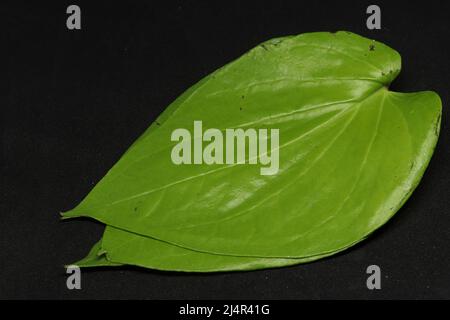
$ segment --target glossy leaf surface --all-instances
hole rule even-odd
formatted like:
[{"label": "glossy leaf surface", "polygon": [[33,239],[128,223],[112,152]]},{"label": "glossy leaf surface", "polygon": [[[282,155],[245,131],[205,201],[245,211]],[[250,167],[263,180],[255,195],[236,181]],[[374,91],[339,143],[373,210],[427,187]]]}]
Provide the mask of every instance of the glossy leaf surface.
[{"label": "glossy leaf surface", "polygon": [[[271,266],[269,261],[278,265],[291,264],[291,258],[299,258],[301,262],[340,251],[362,240],[388,220],[401,206],[417,185],[429,161],[438,137],[441,108],[440,98],[434,92],[406,93],[390,92],[387,87],[400,71],[400,55],[386,45],[345,32],[334,33],[314,33],[271,40],[255,48],[235,61],[214,72],[180,96],[134,144],[82,202],[78,207],[66,213],[65,217],[89,216],[124,231],[108,227],[105,235],[112,235],[103,245],[116,255],[115,262],[144,265],[148,267],[175,270],[253,269]],[[172,146],[170,135],[177,128],[191,128],[195,120],[202,120],[204,128],[259,128],[280,129],[280,169],[275,176],[261,176],[257,165],[173,165],[170,156]],[[256,257],[249,268],[220,262],[211,264],[211,268],[201,269],[213,255],[200,256],[197,252],[237,257]],[[195,254],[189,267],[178,261],[159,263],[155,255],[147,256],[146,252],[165,252],[172,249],[174,255]],[[128,250],[117,252],[121,242]]]},{"label": "glossy leaf surface", "polygon": [[270,268],[293,265],[313,261],[325,257],[326,255],[303,258],[292,259],[286,258],[269,258],[226,256],[199,252],[187,249],[147,237],[138,235],[108,226],[103,236],[101,252],[106,252],[101,260],[91,261],[89,266],[92,266],[98,261],[98,266],[104,266],[105,261],[117,263],[130,264],[153,269],[169,271],[198,272],[212,272],[253,270],[265,268]]}]

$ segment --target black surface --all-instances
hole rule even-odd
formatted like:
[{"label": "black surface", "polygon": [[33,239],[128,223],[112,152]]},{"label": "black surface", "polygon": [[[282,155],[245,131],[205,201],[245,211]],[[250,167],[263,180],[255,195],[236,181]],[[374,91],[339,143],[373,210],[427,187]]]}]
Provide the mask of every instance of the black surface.
[{"label": "black surface", "polygon": [[[376,2],[382,7],[382,31],[369,31],[365,27],[367,1],[344,2],[318,1],[274,2],[270,4],[243,2],[182,1],[165,4],[126,1],[116,2],[82,1],[45,3],[41,1],[1,3],[2,63],[1,79],[6,79],[1,96],[1,134],[2,152],[0,230],[0,298],[96,298],[201,299],[400,298],[450,298],[450,237],[449,188],[450,168],[448,131],[450,8],[449,1],[398,2]],[[68,291],[63,265],[82,257],[101,235],[103,226],[87,220],[60,222],[58,213],[74,207],[166,106],[186,89],[204,76],[263,41],[273,37],[315,31],[330,31],[347,30],[382,41],[400,51],[403,59],[403,71],[391,88],[398,91],[436,90],[444,102],[441,134],[437,149],[420,185],[408,202],[389,223],[363,243],[334,257],[306,265],[262,271],[205,275],[155,272],[132,267],[82,272],[82,291]],[[72,3],[80,5],[82,12],[82,31],[69,31],[66,27],[66,6]],[[378,264],[382,271],[382,290],[370,292],[366,287],[366,266]]]}]

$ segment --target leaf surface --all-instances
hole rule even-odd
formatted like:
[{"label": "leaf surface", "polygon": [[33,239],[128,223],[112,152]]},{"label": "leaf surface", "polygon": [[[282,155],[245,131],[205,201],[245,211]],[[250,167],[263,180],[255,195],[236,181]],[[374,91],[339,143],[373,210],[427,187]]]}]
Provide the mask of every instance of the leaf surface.
[{"label": "leaf surface", "polygon": [[[267,258],[279,258],[287,264],[296,259],[325,256],[342,250],[360,241],[386,222],[405,202],[419,182],[434,150],[439,131],[441,104],[439,97],[434,92],[398,93],[389,91],[388,87],[401,69],[399,53],[382,44],[347,32],[313,33],[270,40],[216,71],[192,87],[171,104],[155,123],[141,136],[81,203],[78,207],[66,213],[65,217],[89,216],[109,225],[107,232],[115,235],[107,241],[112,258],[115,249],[117,262],[159,267],[154,258],[143,258],[147,252],[172,250],[181,255],[184,250],[227,256],[264,258],[250,268],[264,267]],[[170,135],[177,128],[191,129],[195,120],[202,120],[204,129],[251,128],[280,129],[280,169],[274,176],[260,176],[260,165],[174,165],[170,157],[172,146]],[[192,270],[214,255],[195,256],[191,267],[184,265],[171,269]],[[119,253],[118,246],[127,239],[136,244]],[[219,262],[211,267],[220,269]]]},{"label": "leaf surface", "polygon": [[292,259],[288,258],[270,258],[227,256],[200,252],[187,249],[147,237],[124,231],[113,227],[107,226],[102,241],[102,252],[105,252],[104,259],[111,263],[120,264],[118,263],[129,264],[158,270],[169,271],[198,272],[246,271],[267,268],[272,268],[310,262],[325,257],[326,255]]}]

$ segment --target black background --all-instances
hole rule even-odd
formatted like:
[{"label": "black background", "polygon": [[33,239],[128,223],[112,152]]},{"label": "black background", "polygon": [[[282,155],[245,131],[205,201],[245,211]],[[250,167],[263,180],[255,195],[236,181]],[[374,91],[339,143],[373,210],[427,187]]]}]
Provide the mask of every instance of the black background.
[{"label": "black background", "polygon": [[[367,1],[334,1],[252,2],[176,1],[171,3],[144,1],[73,1],[58,1],[53,3],[40,1],[1,3],[2,64],[0,79],[6,79],[1,96],[1,139],[0,298],[54,298],[77,299],[83,298],[210,299],[309,299],[450,298],[450,222],[448,193],[450,169],[448,127],[450,10],[449,1],[425,1],[418,3],[395,1],[376,1],[382,8],[382,30],[370,31],[365,26]],[[399,51],[403,59],[403,71],[391,88],[396,91],[436,90],[444,101],[441,134],[437,149],[421,183],[408,202],[389,223],[367,240],[337,256],[309,264],[277,269],[249,272],[210,274],[191,274],[156,272],[137,268],[99,269],[82,272],[82,290],[67,290],[64,265],[81,258],[101,235],[103,226],[87,220],[60,222],[59,213],[75,206],[165,107],[187,88],[211,72],[265,40],[275,37],[314,31],[331,31],[347,30],[382,41]],[[82,30],[69,31],[66,27],[66,9],[69,4],[80,5],[82,13]],[[366,288],[366,267],[372,264],[380,265],[382,273],[382,290],[371,291]]]}]

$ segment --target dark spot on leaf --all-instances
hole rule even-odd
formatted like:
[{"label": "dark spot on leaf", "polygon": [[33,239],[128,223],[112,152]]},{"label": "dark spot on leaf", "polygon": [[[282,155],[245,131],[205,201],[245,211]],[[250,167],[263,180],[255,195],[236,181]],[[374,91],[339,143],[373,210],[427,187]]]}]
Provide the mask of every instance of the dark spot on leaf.
[{"label": "dark spot on leaf", "polygon": [[156,122],[156,125],[160,126],[160,123],[158,122]]},{"label": "dark spot on leaf", "polygon": [[242,109],[244,108],[240,107],[239,110],[242,111]]},{"label": "dark spot on leaf", "polygon": [[243,99],[246,97],[243,95],[240,97]]},{"label": "dark spot on leaf", "polygon": [[265,44],[261,44],[260,46],[265,50],[268,51],[268,50]]},{"label": "dark spot on leaf", "polygon": [[371,51],[374,51],[375,49],[375,45],[371,44],[369,47],[370,52]]}]

